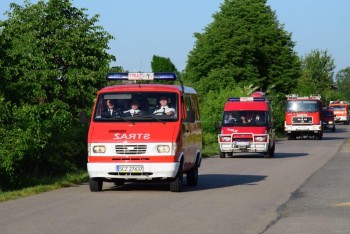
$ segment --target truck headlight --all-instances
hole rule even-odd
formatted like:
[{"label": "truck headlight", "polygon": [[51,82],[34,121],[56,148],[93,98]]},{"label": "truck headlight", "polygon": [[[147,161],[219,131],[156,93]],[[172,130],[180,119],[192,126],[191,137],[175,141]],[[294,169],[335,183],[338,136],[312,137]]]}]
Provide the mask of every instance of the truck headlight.
[{"label": "truck headlight", "polygon": [[170,146],[168,145],[158,145],[157,148],[158,153],[169,153],[170,151]]},{"label": "truck headlight", "polygon": [[231,141],[231,137],[229,136],[221,136],[220,139],[221,142],[230,142]]},{"label": "truck headlight", "polygon": [[328,124],[333,124],[333,121],[329,121]]},{"label": "truck headlight", "polygon": [[106,147],[103,145],[95,145],[97,146],[93,146],[93,152],[96,153],[105,153],[106,151]]},{"label": "truck headlight", "polygon": [[267,137],[265,136],[257,136],[256,138],[255,136],[255,141],[258,142],[266,142],[267,141]]}]

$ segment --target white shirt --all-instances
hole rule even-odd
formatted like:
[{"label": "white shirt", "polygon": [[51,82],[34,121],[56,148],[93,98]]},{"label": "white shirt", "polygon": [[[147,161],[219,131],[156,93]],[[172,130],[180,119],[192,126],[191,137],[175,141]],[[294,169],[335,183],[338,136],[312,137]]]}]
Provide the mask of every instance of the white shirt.
[{"label": "white shirt", "polygon": [[123,112],[126,113],[131,113],[129,114],[133,115],[140,112],[140,110],[138,109],[134,110],[136,109],[131,109]]},{"label": "white shirt", "polygon": [[171,108],[167,106],[162,106],[157,110],[155,110],[153,114],[159,114],[171,112],[175,113],[175,109],[173,108]]}]

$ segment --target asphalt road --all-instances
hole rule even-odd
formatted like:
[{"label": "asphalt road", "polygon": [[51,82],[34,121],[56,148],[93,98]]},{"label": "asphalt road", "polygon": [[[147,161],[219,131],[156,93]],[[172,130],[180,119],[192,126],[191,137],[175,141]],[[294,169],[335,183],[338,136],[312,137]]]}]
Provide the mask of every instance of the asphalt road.
[{"label": "asphalt road", "polygon": [[242,155],[238,157],[221,159],[214,157],[203,160],[199,173],[199,185],[195,187],[185,187],[183,193],[170,193],[168,184],[141,184],[131,183],[118,188],[106,183],[101,193],[91,193],[87,184],[53,191],[25,198],[0,203],[0,233],[86,233],[150,233],[154,234],[173,233],[299,233],[350,233],[350,205],[349,175],[350,155],[343,143],[349,138],[350,126],[337,125],[337,132],[326,132],[323,140],[309,139],[277,142],[275,158],[266,159],[261,155]]}]

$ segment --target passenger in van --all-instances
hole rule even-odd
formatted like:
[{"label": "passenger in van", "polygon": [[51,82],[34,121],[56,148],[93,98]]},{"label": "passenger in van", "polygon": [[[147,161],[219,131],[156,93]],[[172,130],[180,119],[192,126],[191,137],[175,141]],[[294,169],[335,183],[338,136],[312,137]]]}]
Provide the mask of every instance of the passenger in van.
[{"label": "passenger in van", "polygon": [[160,105],[159,109],[156,109],[153,114],[156,115],[166,115],[171,116],[175,115],[175,109],[168,106],[168,98],[164,96],[162,96],[159,101]]},{"label": "passenger in van", "polygon": [[232,123],[236,122],[236,117],[235,119],[232,113],[229,113],[226,119],[225,118],[225,123]]},{"label": "passenger in van", "polygon": [[108,99],[106,102],[107,107],[105,111],[102,113],[102,117],[108,117],[106,118],[116,117],[121,115],[121,110],[115,107],[115,105],[114,100]]},{"label": "passenger in van", "polygon": [[140,104],[139,101],[135,100],[132,100],[131,103],[131,109],[128,110],[123,112],[126,116],[130,116],[139,115],[141,114],[141,110],[139,108]]},{"label": "passenger in van", "polygon": [[255,124],[261,125],[259,124],[264,124],[265,122],[265,121],[261,115],[260,114],[256,114],[256,115],[254,120]]}]

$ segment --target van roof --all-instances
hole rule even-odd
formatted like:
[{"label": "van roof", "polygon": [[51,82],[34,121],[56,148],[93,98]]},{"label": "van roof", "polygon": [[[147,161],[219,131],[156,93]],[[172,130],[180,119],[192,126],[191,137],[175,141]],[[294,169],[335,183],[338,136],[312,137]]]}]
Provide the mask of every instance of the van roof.
[{"label": "van roof", "polygon": [[[116,92],[116,91],[120,92],[141,91],[156,91],[181,92],[181,89],[182,91],[181,85],[177,85],[157,84],[120,84],[122,85],[117,85],[109,86],[102,88],[98,93],[112,92]],[[190,93],[197,94],[197,93],[194,89],[190,87],[184,86],[184,93]]]},{"label": "van roof", "polygon": [[268,102],[264,101],[243,101],[237,102],[227,101],[224,107],[224,111],[243,110],[256,110],[267,111],[268,109]]}]

